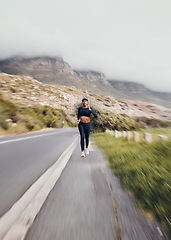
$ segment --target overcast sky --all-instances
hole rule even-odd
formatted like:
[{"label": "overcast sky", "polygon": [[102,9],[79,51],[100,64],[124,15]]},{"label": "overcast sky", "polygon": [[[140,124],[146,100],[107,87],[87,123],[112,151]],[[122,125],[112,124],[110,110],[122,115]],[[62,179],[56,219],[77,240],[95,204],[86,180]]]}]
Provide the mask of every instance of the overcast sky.
[{"label": "overcast sky", "polygon": [[74,69],[85,70],[93,70],[103,72],[108,79],[131,81],[142,83],[154,90],[171,92],[171,0],[0,0],[0,59],[4,59],[16,55],[21,55],[30,57],[43,55],[54,56],[62,56]]}]

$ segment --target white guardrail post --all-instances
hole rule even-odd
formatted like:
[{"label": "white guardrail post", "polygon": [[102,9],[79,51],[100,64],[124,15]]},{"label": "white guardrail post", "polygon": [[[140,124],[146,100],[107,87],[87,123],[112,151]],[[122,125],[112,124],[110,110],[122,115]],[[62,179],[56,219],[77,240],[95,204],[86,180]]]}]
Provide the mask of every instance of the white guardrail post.
[{"label": "white guardrail post", "polygon": [[[116,130],[114,131],[107,129],[106,128],[105,132],[108,133],[113,136],[115,131],[115,138],[118,138],[123,136],[123,137],[128,139],[129,142],[132,138],[133,138],[135,142],[140,142],[140,133],[135,131],[134,132],[128,131],[120,131]],[[151,142],[153,141],[152,136],[152,134],[150,133],[144,132],[144,138],[147,142]],[[158,134],[157,137],[158,135],[159,140],[164,141],[162,140],[167,140],[170,138],[167,136]]]},{"label": "white guardrail post", "polygon": [[144,139],[149,142],[152,142],[152,135],[149,133],[144,133]]},{"label": "white guardrail post", "polygon": [[162,135],[158,135],[159,140],[168,140],[169,139],[168,136]]},{"label": "white guardrail post", "polygon": [[113,131],[111,130],[107,130],[109,129],[105,130],[105,132],[111,134],[109,135],[113,135]]},{"label": "white guardrail post", "polygon": [[129,142],[132,138],[132,132],[131,131],[127,131],[127,138]]},{"label": "white guardrail post", "polygon": [[139,142],[140,140],[140,136],[139,132],[134,131],[133,133],[134,135],[134,140],[135,142]]},{"label": "white guardrail post", "polygon": [[122,131],[122,135],[124,138],[127,137],[127,132],[126,131]]}]

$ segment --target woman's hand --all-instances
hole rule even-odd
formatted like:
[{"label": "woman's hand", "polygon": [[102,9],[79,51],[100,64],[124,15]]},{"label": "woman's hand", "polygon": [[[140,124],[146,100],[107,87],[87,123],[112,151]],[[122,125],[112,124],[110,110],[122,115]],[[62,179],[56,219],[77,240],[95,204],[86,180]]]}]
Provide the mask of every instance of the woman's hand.
[{"label": "woman's hand", "polygon": [[89,111],[91,111],[90,105],[89,107]]}]

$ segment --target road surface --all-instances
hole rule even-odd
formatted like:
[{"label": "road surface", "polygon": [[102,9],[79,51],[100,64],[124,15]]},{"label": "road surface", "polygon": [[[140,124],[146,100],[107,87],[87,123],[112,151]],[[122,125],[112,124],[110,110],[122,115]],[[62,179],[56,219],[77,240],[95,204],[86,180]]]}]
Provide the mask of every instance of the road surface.
[{"label": "road surface", "polygon": [[76,147],[69,160],[60,177],[47,197],[45,202],[38,213],[33,223],[26,234],[25,240],[67,240],[71,239],[78,240],[120,240],[161,240],[165,239],[159,229],[157,224],[146,220],[141,210],[137,208],[131,196],[126,192],[122,190],[119,180],[111,173],[110,169],[106,167],[105,160],[100,151],[90,145],[90,154],[84,158],[80,158],[80,148],[78,131],[75,127],[74,129],[61,129],[22,135],[16,137],[0,138],[0,213],[2,217],[11,207],[48,168],[57,161],[60,156],[72,142],[76,140]]},{"label": "road surface", "polygon": [[77,129],[60,129],[19,135],[17,136],[0,138],[0,203],[0,218],[23,194],[38,178],[46,169],[54,163],[65,149],[70,145],[73,140],[74,135],[78,133]]}]

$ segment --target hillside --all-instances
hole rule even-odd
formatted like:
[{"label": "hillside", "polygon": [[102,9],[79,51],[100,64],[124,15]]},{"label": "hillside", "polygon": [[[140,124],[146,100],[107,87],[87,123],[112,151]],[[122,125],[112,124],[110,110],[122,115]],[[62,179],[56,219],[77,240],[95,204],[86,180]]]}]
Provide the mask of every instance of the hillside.
[{"label": "hillside", "polygon": [[58,58],[43,57],[27,58],[16,57],[18,58],[12,58],[0,61],[0,71],[10,74],[21,75],[29,76],[40,81],[44,83],[50,84],[70,86],[74,86],[79,89],[87,90],[100,95],[110,96],[115,98],[135,100],[139,100],[151,103],[158,104],[162,105],[166,107],[171,107],[171,93],[165,93],[155,92],[150,90],[141,84],[136,83],[119,81],[111,80],[107,80],[104,74],[99,72],[91,71],[83,71],[75,70],[66,62],[62,58],[56,57]]},{"label": "hillside", "polygon": [[96,106],[105,110],[118,114],[125,114],[129,116],[134,119],[141,117],[152,118],[159,119],[163,121],[171,121],[171,111],[167,108],[153,104],[149,104],[145,102],[140,101],[126,100],[121,100],[111,97],[103,95],[99,95],[86,90],[82,90],[72,86],[52,85],[43,83],[34,79],[34,78],[22,75],[12,75],[4,73],[0,73],[0,93],[6,98],[10,100],[14,103],[19,104],[25,106],[32,106],[36,104],[45,105],[55,108],[59,108],[65,110],[68,115],[75,121],[77,116],[75,114],[76,108],[81,102],[82,97],[86,96],[89,100],[91,107]]},{"label": "hillside", "polygon": [[161,92],[152,91],[144,86],[145,85],[133,82],[118,81],[112,80],[108,80],[109,83],[116,89],[123,94],[123,97],[127,99],[146,101],[149,102],[166,106],[166,107],[171,108],[171,93],[167,93]]}]

